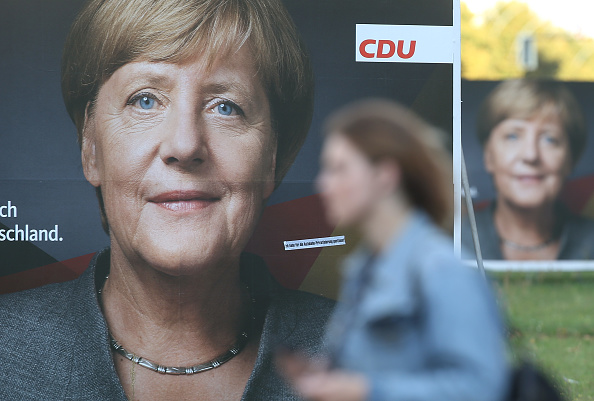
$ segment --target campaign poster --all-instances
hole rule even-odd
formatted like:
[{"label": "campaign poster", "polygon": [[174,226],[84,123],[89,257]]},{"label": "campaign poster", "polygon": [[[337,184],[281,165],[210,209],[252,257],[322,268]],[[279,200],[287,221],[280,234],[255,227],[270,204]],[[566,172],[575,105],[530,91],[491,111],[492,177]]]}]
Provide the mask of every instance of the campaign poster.
[{"label": "campaign poster", "polygon": [[[470,189],[485,267],[494,270],[592,270],[594,255],[594,122],[589,112],[594,106],[591,94],[594,89],[592,82],[566,82],[537,79],[513,79],[506,81],[462,81],[462,143],[468,174]],[[468,218],[462,218],[462,242],[470,260],[475,255]]]},{"label": "campaign poster", "polygon": [[[247,250],[260,255],[279,282],[287,287],[304,289],[334,297],[337,290],[336,268],[341,258],[356,245],[356,237],[327,225],[315,185],[322,141],[321,126],[325,117],[334,110],[352,101],[366,97],[379,97],[392,99],[412,108],[422,117],[445,132],[452,150],[454,177],[459,177],[460,112],[459,5],[458,0],[344,0],[340,1],[284,0],[286,5],[309,51],[315,76],[315,98],[313,120],[305,143],[280,187],[273,193]],[[60,84],[60,63],[64,42],[70,26],[83,2],[79,0],[9,0],[4,2],[0,20],[0,124],[0,292],[14,292],[50,283],[74,279],[84,271],[94,253],[109,245],[109,238],[102,229],[95,190],[84,178],[76,130],[64,107]],[[458,219],[455,223],[455,240],[459,242],[460,224]],[[453,182],[460,200],[459,180]],[[456,210],[460,216],[460,202],[456,202]]]}]

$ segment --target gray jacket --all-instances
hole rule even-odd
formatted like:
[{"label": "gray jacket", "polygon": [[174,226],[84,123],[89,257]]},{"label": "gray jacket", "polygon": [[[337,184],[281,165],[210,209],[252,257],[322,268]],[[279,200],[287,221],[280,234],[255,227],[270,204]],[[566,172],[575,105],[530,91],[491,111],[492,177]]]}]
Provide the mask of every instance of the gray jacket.
[{"label": "gray jacket", "polygon": [[341,300],[329,326],[328,338],[336,366],[366,374],[371,382],[371,401],[500,401],[506,391],[508,378],[504,333],[494,298],[487,284],[474,269],[465,267],[454,257],[452,241],[431,223],[428,217],[420,212],[416,212],[404,229],[394,237],[386,250],[374,257],[366,249],[361,249],[347,260]]},{"label": "gray jacket", "polygon": [[[68,282],[50,285],[28,291],[0,296],[0,400],[64,400],[123,401],[127,400],[115,370],[109,345],[107,328],[97,300],[97,284],[109,269],[109,249],[95,255],[89,267],[78,279]],[[283,289],[275,282],[262,265],[242,262],[242,277],[268,298],[268,302],[257,360],[242,397],[243,401],[292,400],[299,399],[278,375],[273,366],[274,348],[279,342],[312,353],[320,352],[325,323],[335,303],[325,298],[302,292]]]},{"label": "gray jacket", "polygon": [[[558,235],[560,246],[557,260],[594,260],[594,221],[585,217],[572,214],[563,204],[558,204],[556,210],[557,216],[561,224],[558,228]],[[479,235],[482,257],[486,260],[504,260],[501,248],[501,239],[496,229],[494,222],[495,203],[493,201],[488,207],[475,213],[477,229]],[[473,241],[469,221],[465,218],[462,222],[462,244],[467,253],[467,257],[471,259],[475,257]]]}]

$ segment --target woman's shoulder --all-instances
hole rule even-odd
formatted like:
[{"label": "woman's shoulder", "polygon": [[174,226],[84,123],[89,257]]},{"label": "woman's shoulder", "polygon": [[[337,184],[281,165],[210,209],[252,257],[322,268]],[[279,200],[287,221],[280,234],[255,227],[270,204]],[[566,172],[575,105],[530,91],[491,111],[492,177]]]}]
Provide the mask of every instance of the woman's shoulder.
[{"label": "woman's shoulder", "polygon": [[[490,202],[477,208],[474,212],[477,232],[480,242],[481,251],[483,259],[496,260],[504,259],[500,249],[500,239],[494,224],[494,212],[495,202]],[[475,257],[474,243],[472,235],[472,231],[470,221],[468,216],[463,216],[461,220],[461,242],[464,255],[465,258],[474,259]]]},{"label": "woman's shoulder", "polygon": [[[92,308],[92,297],[80,298],[81,288],[80,277],[72,281],[58,283],[16,293],[7,294],[0,296],[0,352],[0,369],[5,371],[9,369],[12,373],[0,379],[0,387],[8,387],[3,390],[12,395],[27,390],[27,387],[36,386],[45,379],[66,377],[72,352],[70,349],[76,344],[82,330],[87,330],[83,327],[93,327],[95,319],[86,311]],[[35,365],[46,373],[39,373],[37,378],[22,379],[22,373],[31,370],[33,360]],[[59,394],[64,390],[59,387],[47,384],[47,394]],[[0,399],[4,393],[0,390]]]},{"label": "woman's shoulder", "polygon": [[28,290],[0,295],[0,320],[2,324],[0,331],[0,340],[12,336],[29,335],[40,335],[46,338],[53,338],[68,330],[68,324],[76,321],[81,318],[75,316],[81,308],[92,305],[95,300],[94,295],[94,268],[92,264],[82,275],[72,281],[51,284]]},{"label": "woman's shoulder", "polygon": [[444,232],[435,227],[427,227],[427,229],[422,235],[422,239],[416,245],[415,251],[411,257],[411,266],[417,273],[424,286],[430,289],[429,293],[435,290],[440,289],[444,291],[452,291],[453,294],[462,291],[469,295],[470,288],[482,292],[488,291],[486,281],[475,267],[465,265],[461,260],[454,252],[454,245],[451,237]]},{"label": "woman's shoulder", "polygon": [[[77,318],[72,307],[71,297],[75,290],[76,284],[72,282],[64,282],[15,293],[0,295],[0,369],[7,373],[0,376],[0,398],[5,399],[57,399],[63,396],[65,379],[69,370],[67,360],[71,356],[70,347],[77,330],[75,323]],[[43,384],[45,397],[38,393]]]},{"label": "woman's shoulder", "polygon": [[79,399],[112,400],[121,399],[116,375],[110,368],[113,364],[109,353],[107,331],[94,292],[94,268],[90,267],[79,277],[72,281],[44,286],[38,288],[0,296],[0,369],[7,374],[0,375],[0,399],[29,399],[34,400],[57,399]]},{"label": "woman's shoulder", "polygon": [[282,289],[275,294],[271,299],[266,318],[264,330],[273,333],[274,341],[294,349],[299,349],[306,353],[314,355],[324,350],[323,340],[326,326],[334,309],[335,301],[321,296],[298,290]]},{"label": "woman's shoulder", "polygon": [[451,236],[431,222],[427,215],[417,214],[410,222],[407,229],[398,236],[392,244],[390,249],[385,252],[377,262],[379,274],[377,278],[387,285],[399,285],[398,283],[406,282],[410,276],[445,277],[454,277],[458,275],[466,275],[470,269],[462,264],[461,260],[455,255],[453,240]]},{"label": "woman's shoulder", "polygon": [[561,247],[559,259],[564,260],[590,260],[594,259],[594,219],[567,212],[563,215],[564,221],[561,237]]},{"label": "woman's shoulder", "polygon": [[12,321],[17,321],[21,323],[14,326],[13,329],[23,330],[25,327],[33,324],[38,325],[42,322],[51,322],[53,318],[63,316],[68,307],[68,300],[71,296],[76,285],[75,280],[66,282],[46,285],[41,287],[18,292],[0,295],[0,319],[3,323],[3,330],[0,331],[0,336],[7,332],[8,327],[7,322]]},{"label": "woman's shoulder", "polygon": [[293,289],[286,288],[279,284],[269,272],[263,259],[258,255],[243,253],[241,260],[241,272],[242,280],[247,284],[254,297],[265,305],[265,318],[264,331],[269,333],[277,341],[302,349],[317,351],[320,347],[326,324],[334,308],[335,302],[323,296]]},{"label": "woman's shoulder", "polygon": [[335,301],[320,295],[313,294],[305,291],[284,289],[275,298],[276,304],[281,308],[289,310],[289,309],[300,314],[302,318],[309,319],[310,317],[327,319],[332,312],[336,304]]},{"label": "woman's shoulder", "polygon": [[587,234],[594,237],[594,219],[584,216],[572,213],[568,213],[564,215],[565,220],[565,224],[568,229],[578,231],[582,234]]},{"label": "woman's shoulder", "polygon": [[451,236],[438,227],[430,223],[425,223],[416,233],[417,239],[414,243],[414,256],[417,260],[417,264],[428,266],[426,267],[437,265],[458,268],[461,264],[460,260],[455,256],[453,240]]},{"label": "woman's shoulder", "polygon": [[294,312],[313,313],[318,313],[324,315],[330,314],[336,302],[323,296],[314,294],[308,292],[285,288],[280,284],[276,280],[269,272],[265,262],[260,256],[248,253],[242,253],[241,264],[242,268],[241,273],[242,279],[248,286],[256,297],[269,299],[272,304],[281,309]]}]

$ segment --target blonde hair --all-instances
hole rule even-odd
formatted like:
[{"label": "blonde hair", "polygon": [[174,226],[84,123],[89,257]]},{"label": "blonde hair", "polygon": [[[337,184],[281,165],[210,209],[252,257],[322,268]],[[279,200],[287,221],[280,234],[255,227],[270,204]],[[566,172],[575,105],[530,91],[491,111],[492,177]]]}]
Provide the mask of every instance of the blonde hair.
[{"label": "blonde hair", "polygon": [[402,177],[402,186],[411,203],[426,212],[436,224],[450,232],[453,224],[453,196],[452,161],[443,146],[443,133],[425,122],[411,110],[390,100],[378,99],[366,99],[346,106],[329,117],[324,128],[324,133],[343,135],[348,139],[373,163],[389,159],[395,161],[401,169]]},{"label": "blonde hair", "polygon": [[484,148],[492,131],[499,123],[508,118],[520,118],[525,119],[530,118],[547,109],[548,106],[553,106],[561,121],[562,127],[568,138],[570,147],[571,159],[574,166],[578,161],[585,147],[587,136],[585,120],[580,107],[576,99],[563,83],[555,81],[551,81],[531,79],[518,79],[501,82],[486,98],[479,111],[477,121],[477,136]]},{"label": "blonde hair", "polygon": [[[132,61],[141,60],[177,63],[201,54],[211,66],[217,58],[230,56],[243,46],[249,46],[261,81],[267,93],[270,105],[273,131],[277,138],[276,181],[277,187],[289,169],[304,141],[310,126],[313,109],[313,74],[307,52],[288,13],[280,0],[89,0],[74,22],[66,40],[62,61],[62,92],[67,111],[77,128],[79,145],[82,141],[86,110],[92,114],[94,102],[101,86],[118,68]],[[97,189],[104,226],[107,229],[100,188]]]}]

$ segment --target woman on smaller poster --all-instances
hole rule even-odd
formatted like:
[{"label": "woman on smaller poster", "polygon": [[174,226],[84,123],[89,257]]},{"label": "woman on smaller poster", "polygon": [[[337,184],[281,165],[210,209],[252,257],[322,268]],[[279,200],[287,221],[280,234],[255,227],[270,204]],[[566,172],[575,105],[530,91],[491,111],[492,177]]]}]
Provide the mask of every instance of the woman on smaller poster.
[{"label": "woman on smaller poster", "polygon": [[[476,213],[477,224],[484,259],[528,260],[589,259],[594,258],[594,221],[572,214],[559,200],[564,184],[584,151],[587,135],[584,117],[576,100],[563,83],[552,81],[521,79],[506,81],[500,84],[489,94],[482,105],[478,115],[477,136],[483,147],[485,168],[492,177],[497,192],[496,199],[486,208]],[[473,249],[469,229],[463,231],[463,243],[469,249]]]}]

